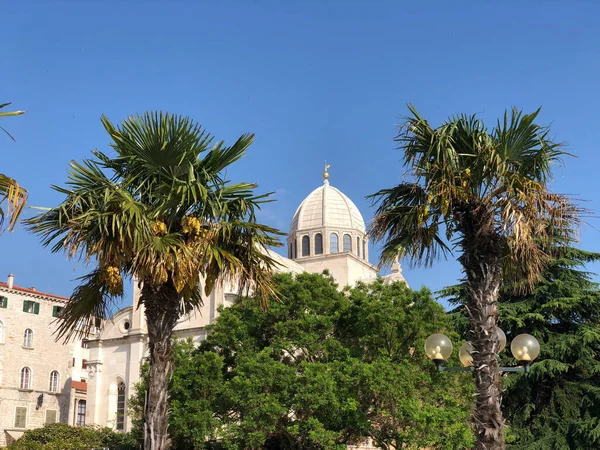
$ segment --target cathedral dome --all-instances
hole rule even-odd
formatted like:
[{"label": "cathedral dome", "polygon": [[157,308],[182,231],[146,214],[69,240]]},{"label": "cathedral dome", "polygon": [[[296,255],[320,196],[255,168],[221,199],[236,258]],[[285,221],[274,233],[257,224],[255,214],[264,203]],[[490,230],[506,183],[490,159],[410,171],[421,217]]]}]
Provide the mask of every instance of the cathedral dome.
[{"label": "cathedral dome", "polygon": [[308,230],[325,227],[329,228],[352,229],[364,233],[366,229],[364,220],[360,212],[354,203],[344,194],[340,190],[330,185],[326,179],[324,184],[310,193],[299,206],[293,218],[290,229],[290,235],[300,231]]}]

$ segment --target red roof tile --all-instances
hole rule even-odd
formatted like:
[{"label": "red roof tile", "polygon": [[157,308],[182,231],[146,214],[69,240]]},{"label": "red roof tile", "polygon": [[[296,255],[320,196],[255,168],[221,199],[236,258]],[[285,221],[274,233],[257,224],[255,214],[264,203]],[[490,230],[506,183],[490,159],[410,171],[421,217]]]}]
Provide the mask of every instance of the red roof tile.
[{"label": "red roof tile", "polygon": [[[43,296],[55,298],[64,301],[70,301],[70,298],[56,295],[48,293],[38,291],[34,289],[25,288],[13,285],[12,290],[13,290],[30,294],[38,295]],[[0,287],[8,288],[8,287],[7,283],[1,282],[0,283]]]},{"label": "red roof tile", "polygon": [[74,389],[87,392],[87,383],[79,381],[72,381],[72,388],[74,388]]}]

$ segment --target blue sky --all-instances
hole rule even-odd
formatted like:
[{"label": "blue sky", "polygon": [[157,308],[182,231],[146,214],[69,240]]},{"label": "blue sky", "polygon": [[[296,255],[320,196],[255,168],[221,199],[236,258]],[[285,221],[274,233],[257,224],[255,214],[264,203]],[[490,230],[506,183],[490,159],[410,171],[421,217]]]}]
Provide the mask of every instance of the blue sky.
[{"label": "blue sky", "polygon": [[[1,171],[18,179],[29,191],[31,206],[55,206],[61,199],[49,186],[65,183],[68,161],[85,158],[93,148],[107,149],[108,139],[98,120],[103,113],[115,122],[132,113],[158,109],[191,116],[217,137],[231,143],[243,132],[257,133],[249,154],[227,173],[231,179],[258,182],[262,191],[276,191],[277,202],[264,208],[262,220],[286,231],[298,203],[320,183],[324,159],[330,163],[331,183],[353,199],[367,220],[374,214],[364,196],[399,182],[402,171],[392,138],[409,101],[435,125],[450,114],[479,112],[490,125],[511,105],[530,111],[543,104],[540,122],[552,125],[553,134],[577,156],[555,172],[554,190],[587,200],[586,206],[598,212],[598,178],[600,130],[597,109],[600,102],[600,40],[597,29],[600,6],[595,2],[520,2],[282,1],[94,1],[32,2],[23,0],[0,5],[2,19],[0,101],[12,101],[15,108],[29,111],[27,115],[1,121],[17,139],[16,143],[0,135]],[[0,278],[14,272],[16,284],[68,296],[86,267],[41,247],[37,238],[21,230],[0,237]],[[452,258],[428,269],[404,267],[405,275],[412,287],[428,286],[434,290],[455,282],[461,271]],[[600,251],[600,235],[591,218],[582,232],[582,248]],[[371,250],[372,262],[377,263],[377,248]]]}]

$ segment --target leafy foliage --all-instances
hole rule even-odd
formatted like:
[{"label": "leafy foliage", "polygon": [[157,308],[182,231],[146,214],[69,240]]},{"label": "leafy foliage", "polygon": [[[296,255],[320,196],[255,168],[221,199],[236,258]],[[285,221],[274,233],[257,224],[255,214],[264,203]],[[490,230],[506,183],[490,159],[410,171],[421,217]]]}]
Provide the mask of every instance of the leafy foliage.
[{"label": "leafy foliage", "polygon": [[[340,292],[330,277],[311,274],[292,275],[284,274],[274,276],[282,302],[271,302],[268,310],[261,309],[254,299],[241,298],[231,307],[222,309],[206,340],[196,350],[190,342],[179,342],[176,347],[175,369],[170,389],[171,406],[170,429],[175,449],[223,448],[228,449],[342,449],[348,444],[363,441],[369,437],[384,449],[401,448],[460,449],[469,448],[472,438],[467,422],[470,387],[460,375],[438,374],[423,357],[420,350],[426,337],[433,332],[447,329],[447,316],[426,290],[412,291],[403,284],[385,286],[380,282]],[[140,418],[144,388],[142,383],[132,403]]]},{"label": "leafy foliage", "polygon": [[[530,376],[514,375],[504,378],[503,408],[509,425],[508,441],[512,449],[546,449],[567,450],[600,448],[600,291],[588,272],[583,269],[586,263],[600,260],[600,254],[568,247],[555,252],[556,256],[533,291],[526,295],[516,295],[509,284],[503,288],[500,298],[500,324],[507,334],[508,339],[524,332],[532,334],[541,342],[541,354],[532,366]],[[464,303],[464,291],[459,286],[445,290],[445,295],[451,295],[455,303]],[[460,306],[454,313],[459,328],[466,334],[466,315]],[[514,364],[508,350],[501,357],[505,365]]]},{"label": "leafy foliage", "polygon": [[69,425],[60,423],[54,423],[41,428],[27,430],[20,439],[8,446],[8,450],[89,450],[93,448],[110,448],[110,450],[138,450],[138,443],[128,434],[118,433],[106,428],[100,429],[89,427],[73,427]]}]

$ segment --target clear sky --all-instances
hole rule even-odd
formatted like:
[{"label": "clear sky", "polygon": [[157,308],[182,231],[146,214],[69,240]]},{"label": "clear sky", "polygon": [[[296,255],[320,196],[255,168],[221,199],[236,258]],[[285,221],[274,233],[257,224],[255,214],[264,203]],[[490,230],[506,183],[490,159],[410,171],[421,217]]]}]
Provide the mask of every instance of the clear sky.
[{"label": "clear sky", "polygon": [[[244,1],[19,1],[0,4],[2,20],[0,102],[12,101],[14,108],[28,110],[28,115],[1,120],[16,138],[16,143],[0,135],[1,171],[18,179],[30,192],[30,206],[54,206],[62,199],[49,186],[65,183],[68,161],[84,159],[94,147],[105,150],[109,141],[98,120],[103,113],[115,122],[132,113],[158,109],[191,116],[218,138],[230,143],[245,131],[257,133],[250,153],[229,172],[231,179],[258,182],[262,191],[276,191],[277,202],[265,207],[260,219],[285,231],[299,202],[320,183],[324,159],[330,163],[331,184],[349,195],[368,221],[374,213],[364,196],[397,183],[402,172],[392,139],[409,101],[435,125],[450,114],[479,112],[491,126],[504,109],[514,105],[529,111],[543,105],[540,122],[551,125],[557,139],[565,142],[577,157],[556,171],[554,190],[588,199],[587,207],[598,211],[600,73],[600,3],[592,1],[481,2],[473,1]],[[86,267],[41,247],[37,238],[22,230],[0,236],[0,279],[13,272],[16,284],[68,296]],[[435,290],[455,282],[461,273],[455,259],[428,268],[403,268],[411,287],[427,286]],[[582,232],[582,248],[600,251],[600,235],[592,218]],[[378,250],[372,248],[371,261],[377,263]]]}]

